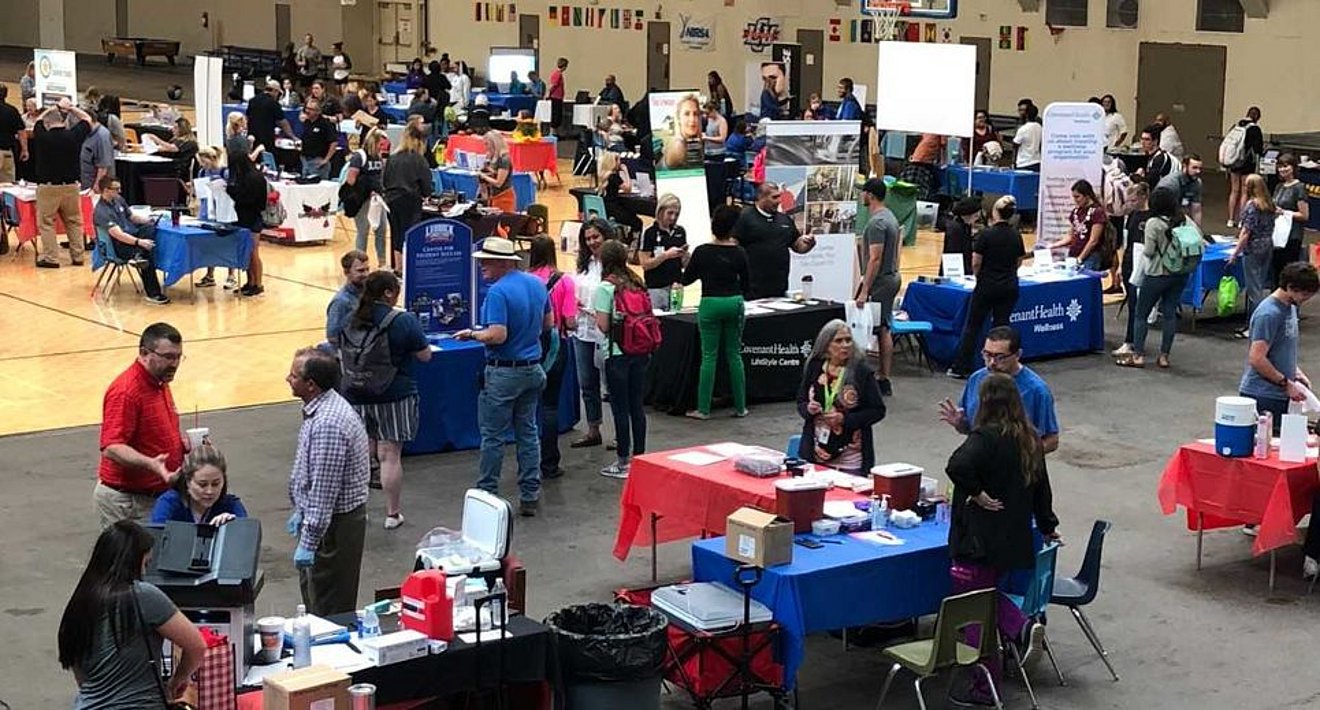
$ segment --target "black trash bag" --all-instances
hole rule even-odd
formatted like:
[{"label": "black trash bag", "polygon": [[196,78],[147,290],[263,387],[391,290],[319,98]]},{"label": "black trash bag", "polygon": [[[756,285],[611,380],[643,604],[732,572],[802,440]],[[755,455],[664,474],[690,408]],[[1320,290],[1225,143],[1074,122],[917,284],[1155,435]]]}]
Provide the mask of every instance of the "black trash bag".
[{"label": "black trash bag", "polygon": [[566,681],[608,682],[633,681],[659,677],[666,652],[668,619],[663,613],[648,607],[593,603],[567,607],[551,614],[545,622],[550,628],[555,639],[562,673]]}]

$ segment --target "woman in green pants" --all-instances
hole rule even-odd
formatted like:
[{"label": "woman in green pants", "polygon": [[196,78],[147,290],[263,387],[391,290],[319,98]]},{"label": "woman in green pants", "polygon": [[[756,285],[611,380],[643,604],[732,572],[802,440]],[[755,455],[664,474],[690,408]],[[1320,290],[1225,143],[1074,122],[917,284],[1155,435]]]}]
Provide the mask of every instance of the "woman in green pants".
[{"label": "woman in green pants", "polygon": [[699,379],[697,409],[687,412],[686,416],[702,420],[709,419],[718,356],[722,349],[728,365],[735,417],[747,417],[745,375],[741,352],[741,344],[744,319],[744,298],[749,288],[748,260],[744,250],[733,237],[733,229],[740,213],[735,207],[724,205],[717,209],[712,219],[713,241],[696,247],[687,264],[682,281],[686,286],[700,279],[702,292],[697,319],[701,340],[702,355]]}]

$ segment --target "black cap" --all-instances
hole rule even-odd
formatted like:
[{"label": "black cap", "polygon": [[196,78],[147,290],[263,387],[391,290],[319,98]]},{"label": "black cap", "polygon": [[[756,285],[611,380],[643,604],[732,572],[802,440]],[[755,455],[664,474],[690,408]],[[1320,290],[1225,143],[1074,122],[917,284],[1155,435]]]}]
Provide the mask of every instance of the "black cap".
[{"label": "black cap", "polygon": [[872,194],[876,199],[883,200],[886,198],[887,188],[885,181],[881,178],[871,178],[866,181],[862,188],[862,192]]},{"label": "black cap", "polygon": [[981,212],[982,204],[980,199],[973,197],[964,197],[954,204],[951,210],[953,215],[961,217]]}]

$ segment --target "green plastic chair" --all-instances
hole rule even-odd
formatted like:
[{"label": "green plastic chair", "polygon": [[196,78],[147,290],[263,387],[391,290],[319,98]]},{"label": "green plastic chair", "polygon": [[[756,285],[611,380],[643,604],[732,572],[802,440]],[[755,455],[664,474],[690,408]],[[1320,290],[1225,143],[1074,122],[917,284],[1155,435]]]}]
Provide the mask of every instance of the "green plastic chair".
[{"label": "green plastic chair", "polygon": [[[984,674],[988,682],[996,708],[1003,710],[992,676],[980,659],[992,655],[997,642],[996,609],[998,592],[992,588],[948,597],[942,601],[936,623],[934,638],[898,644],[884,648],[882,654],[895,662],[886,677],[875,710],[880,709],[897,672],[904,668],[917,675],[914,685],[920,708],[927,710],[922,690],[922,682],[943,670],[958,667],[974,667]],[[973,624],[981,628],[979,647],[973,647],[959,641],[960,633]]]}]

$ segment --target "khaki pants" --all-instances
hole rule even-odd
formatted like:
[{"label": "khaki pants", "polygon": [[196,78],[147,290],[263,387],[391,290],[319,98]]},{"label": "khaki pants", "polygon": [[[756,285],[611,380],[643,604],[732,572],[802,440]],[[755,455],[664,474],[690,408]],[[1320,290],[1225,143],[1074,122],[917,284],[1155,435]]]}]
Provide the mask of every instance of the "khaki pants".
[{"label": "khaki pants", "polygon": [[330,524],[321,539],[312,568],[298,569],[301,595],[308,612],[322,617],[355,611],[365,537],[366,509],[365,504],[347,512],[333,515]]},{"label": "khaki pants", "polygon": [[12,183],[16,181],[16,166],[14,152],[10,150],[0,150],[0,183]]},{"label": "khaki pants", "polygon": [[66,235],[68,239],[72,261],[80,263],[83,259],[85,242],[83,232],[80,189],[77,183],[60,185],[40,184],[36,190],[36,208],[41,240],[40,261],[54,263],[58,261],[59,247],[55,229],[56,215],[63,220]]},{"label": "khaki pants", "polygon": [[130,520],[141,523],[149,522],[156,502],[156,497],[146,495],[123,493],[98,482],[94,488],[93,497],[94,508],[99,517],[100,527],[105,528],[121,520]]}]

